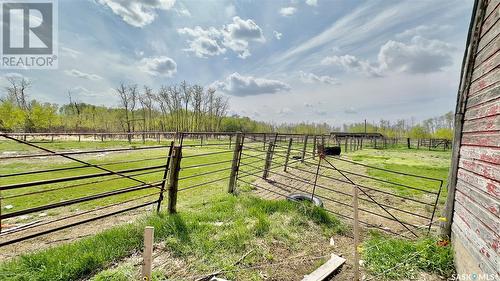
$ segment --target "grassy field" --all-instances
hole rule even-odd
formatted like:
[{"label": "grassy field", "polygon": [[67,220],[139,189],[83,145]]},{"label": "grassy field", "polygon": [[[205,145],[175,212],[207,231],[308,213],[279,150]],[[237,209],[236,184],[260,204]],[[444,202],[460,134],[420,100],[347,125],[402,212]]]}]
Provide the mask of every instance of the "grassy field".
[{"label": "grassy field", "polygon": [[[212,272],[221,269],[228,271],[223,275],[230,279],[238,276],[238,280],[260,280],[258,271],[238,269],[235,263],[241,256],[251,250],[242,263],[248,265],[273,261],[276,255],[283,255],[283,251],[291,253],[304,251],[308,249],[316,251],[303,243],[304,239],[314,243],[320,241],[326,244],[330,235],[346,232],[346,227],[321,209],[285,201],[268,201],[246,196],[235,197],[230,195],[214,195],[211,204],[200,204],[177,215],[154,215],[141,219],[134,223],[118,227],[64,246],[57,247],[33,254],[25,254],[20,258],[0,265],[0,276],[2,280],[74,280],[91,276],[113,263],[142,249],[142,232],[145,225],[155,226],[155,240],[161,243],[175,259],[183,260],[189,268],[188,275]],[[95,275],[92,280],[138,280],[138,270],[131,264],[126,263]],[[168,271],[170,278],[174,278],[167,266],[164,271],[158,270],[155,274],[157,280],[164,280]],[[179,280],[183,280],[187,276],[178,276]]]},{"label": "grassy field", "polygon": [[[282,201],[273,202],[257,199],[245,193],[238,197],[226,195],[227,179],[180,192],[177,207],[179,215],[149,215],[133,223],[122,225],[76,242],[23,256],[0,265],[0,279],[13,280],[65,280],[91,277],[95,280],[129,280],[138,278],[138,267],[126,259],[140,252],[143,225],[155,225],[155,241],[169,254],[169,261],[174,261],[196,273],[206,273],[221,269],[226,270],[225,278],[241,280],[263,280],[258,270],[246,270],[242,267],[271,262],[276,257],[306,251],[311,243],[327,243],[331,235],[342,235],[349,232],[348,228],[337,220],[318,209]],[[2,191],[2,214],[61,201],[104,192],[138,184],[131,180],[109,176],[105,182],[93,183],[94,178],[70,183],[76,187],[68,187],[69,183],[62,183]],[[366,149],[344,154],[348,159],[371,166],[446,180],[450,159],[450,152],[396,148],[382,150]],[[383,274],[385,270],[412,251],[423,248],[430,249],[418,258],[424,265],[417,264],[411,268],[411,272],[425,271],[446,275],[451,272],[450,263],[451,255],[448,250],[434,247],[436,241],[431,240],[409,243],[405,241],[388,239],[383,251],[364,253],[369,272],[375,274],[382,274],[382,278],[392,279],[411,277],[407,270]],[[188,187],[228,176],[232,152],[227,146],[184,147],[180,175],[179,190]],[[165,164],[168,147],[154,150],[134,150],[116,153],[103,153],[74,157],[96,164],[119,162],[104,167],[116,170]],[[59,157],[0,161],[0,175],[53,168],[73,167],[79,165]],[[46,148],[65,151],[127,147],[156,146],[157,142],[135,142],[131,144],[124,141],[57,141],[36,143]],[[56,216],[62,213],[80,211],[118,202],[146,194],[152,190],[143,190],[74,205],[45,212],[50,216]],[[66,177],[101,172],[95,168],[85,168],[23,176],[2,178],[2,185]],[[398,175],[367,168],[366,175],[419,187],[426,190],[437,191],[438,186],[435,182]],[[0,141],[0,157],[18,154],[40,153],[39,150],[9,141]],[[378,182],[379,187],[416,197],[421,196],[419,192]],[[162,180],[163,168],[154,173],[135,177],[141,180],[151,182]],[[154,274],[159,281],[176,273],[160,267]],[[320,264],[325,259],[319,259],[316,264],[309,263],[298,271],[306,273]],[[50,188],[55,190],[48,193],[9,198],[24,193],[42,191]],[[239,267],[233,264],[250,249],[254,249]],[[366,241],[366,246],[381,242],[380,236],[373,236]],[[294,143],[292,155],[301,155],[302,144]],[[224,151],[228,152],[209,156],[189,157],[200,154]],[[247,150],[244,154],[263,157],[262,152]],[[276,153],[284,154],[286,143],[281,143]],[[213,162],[225,162],[216,165],[192,167]],[[199,144],[199,140],[186,140],[184,144]],[[36,219],[39,213],[22,219],[26,221]],[[70,259],[64,258],[75,252],[81,253]],[[283,157],[275,157],[276,163],[283,163]],[[249,190],[248,186],[240,185],[240,191]],[[445,188],[440,200],[444,201],[446,193]],[[204,174],[221,169],[226,170],[208,174]],[[203,173],[201,177],[190,177]],[[146,161],[138,160],[156,158]]]},{"label": "grassy field", "polygon": [[[399,172],[423,176],[438,179],[443,181],[442,192],[440,198],[443,203],[447,194],[447,181],[448,173],[451,162],[451,151],[440,151],[442,150],[430,151],[425,149],[421,150],[400,148],[390,149],[381,150],[369,149],[356,151],[348,154],[349,158],[355,161],[377,167]],[[428,191],[437,192],[441,183],[436,181],[405,176],[369,168],[366,173],[371,176],[419,188]],[[404,195],[417,196],[420,192],[419,191],[393,185],[379,183],[380,187],[397,190],[400,194]]]}]

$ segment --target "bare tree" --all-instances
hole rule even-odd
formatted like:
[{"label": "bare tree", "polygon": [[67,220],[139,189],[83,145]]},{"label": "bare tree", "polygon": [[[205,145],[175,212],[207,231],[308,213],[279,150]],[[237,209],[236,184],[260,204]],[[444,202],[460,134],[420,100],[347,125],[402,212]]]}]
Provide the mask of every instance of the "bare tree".
[{"label": "bare tree", "polygon": [[79,132],[82,120],[81,121],[82,115],[82,108],[81,103],[73,100],[72,95],[70,90],[68,90],[69,105],[70,105],[76,116],[75,127],[75,132]]},{"label": "bare tree", "polygon": [[30,105],[28,101],[29,97],[26,91],[31,88],[32,84],[31,82],[23,77],[19,78],[20,77],[10,76],[6,78],[10,85],[6,87],[7,94],[9,99],[15,102],[17,106],[23,110],[29,110]]}]

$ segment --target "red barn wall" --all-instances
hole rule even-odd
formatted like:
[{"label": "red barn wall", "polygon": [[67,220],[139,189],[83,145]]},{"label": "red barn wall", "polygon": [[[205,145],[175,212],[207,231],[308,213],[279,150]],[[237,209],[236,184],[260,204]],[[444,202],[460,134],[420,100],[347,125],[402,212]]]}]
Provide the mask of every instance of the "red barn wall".
[{"label": "red barn wall", "polygon": [[458,171],[455,192],[455,199],[452,228],[452,239],[454,244],[456,268],[459,274],[488,274],[489,278],[495,276],[494,279],[483,280],[500,280],[500,186],[500,116],[500,20],[500,0],[490,0],[482,3],[487,5],[483,12],[482,24],[474,60],[474,65],[469,89],[466,92],[464,117],[459,158],[453,161],[458,161]]}]

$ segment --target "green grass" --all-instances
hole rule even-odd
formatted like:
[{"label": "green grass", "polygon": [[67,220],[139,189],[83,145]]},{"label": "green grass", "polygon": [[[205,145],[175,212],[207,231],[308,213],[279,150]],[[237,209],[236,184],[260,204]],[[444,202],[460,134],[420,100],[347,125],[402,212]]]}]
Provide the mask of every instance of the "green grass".
[{"label": "green grass", "polygon": [[423,238],[416,241],[412,241],[395,238],[379,234],[372,234],[372,237],[364,243],[362,256],[366,263],[366,267],[370,274],[378,277],[374,280],[396,280],[405,278],[414,279],[418,277],[421,271],[437,274],[444,277],[451,277],[454,272],[453,258],[451,245],[442,246],[438,245],[436,238]]},{"label": "green grass", "polygon": [[[448,173],[451,162],[451,151],[432,151],[401,148],[399,149],[388,149],[382,150],[366,149],[355,152],[348,155],[352,160],[376,167],[404,173],[418,175],[443,180],[443,192],[440,197],[443,201],[446,196],[446,188]],[[365,172],[370,176],[401,184],[410,186],[429,191],[437,192],[441,183],[437,181],[406,176],[370,168]],[[395,190],[402,195],[417,196],[421,196],[422,192],[414,189],[380,182],[374,182],[380,187]]]},{"label": "green grass", "polygon": [[[22,188],[2,191],[2,196],[6,197],[52,189],[60,189],[44,193],[2,199],[2,206],[13,205],[11,209],[2,210],[4,214],[28,208],[105,192],[140,184],[138,182],[112,175],[110,176]],[[103,166],[114,171],[161,165],[165,165],[168,147],[159,149],[128,151],[124,153],[111,153],[103,155],[74,155],[75,158],[81,159],[93,164],[101,164],[113,162],[123,162],[118,164],[107,165]],[[40,159],[18,160],[5,160],[0,163],[0,174],[9,174],[30,171],[80,166],[81,164],[57,157]],[[2,178],[2,185],[69,177],[87,174],[101,173],[104,171],[91,167],[21,176]],[[154,190],[141,190],[79,204],[72,205],[70,211],[90,209],[104,205],[114,203],[152,193]],[[227,153],[211,155],[206,157],[182,158],[181,167],[230,160],[232,159],[232,151],[228,150]],[[179,181],[179,188],[182,188],[228,176],[230,171],[226,170],[198,177],[194,177]],[[76,149],[88,149],[118,147],[132,147],[128,143],[122,142],[113,143],[107,142],[105,147],[94,147],[95,144],[102,145],[98,142],[64,142],[67,146]],[[231,163],[227,162],[215,165],[180,170],[180,178],[187,177],[198,174],[230,167]],[[182,156],[189,156],[199,154],[221,151],[227,147],[184,147]],[[157,182],[162,180],[164,169],[159,167],[155,173],[133,177],[146,182]],[[205,186],[220,191],[223,185],[221,181]],[[158,158],[160,159],[134,162],[134,161],[149,158]],[[193,195],[193,191],[186,191],[181,194]],[[96,183],[96,180],[110,180]],[[51,144],[43,144],[42,147],[47,147]],[[7,142],[0,142],[0,146],[5,144]],[[74,187],[70,185],[79,185]]]},{"label": "green grass", "polygon": [[[177,258],[195,260],[194,270],[204,272],[220,269],[232,269],[235,261],[250,249],[255,249],[249,262],[273,259],[269,248],[262,246],[262,241],[280,241],[292,249],[308,246],[303,245],[305,234],[318,228],[326,238],[335,233],[345,233],[346,227],[323,210],[313,206],[284,201],[267,201],[248,196],[221,195],[213,197],[211,204],[201,204],[190,210],[174,215],[151,215],[134,223],[119,226],[82,240],[33,253],[26,254],[0,265],[0,280],[72,280],[86,278],[120,260],[142,249],[142,234],[145,225],[153,226],[155,230],[155,241],[164,241],[166,249]],[[118,268],[101,272],[95,276],[95,280],[130,280],[130,270],[125,267]],[[229,279],[235,275],[228,274]]]}]

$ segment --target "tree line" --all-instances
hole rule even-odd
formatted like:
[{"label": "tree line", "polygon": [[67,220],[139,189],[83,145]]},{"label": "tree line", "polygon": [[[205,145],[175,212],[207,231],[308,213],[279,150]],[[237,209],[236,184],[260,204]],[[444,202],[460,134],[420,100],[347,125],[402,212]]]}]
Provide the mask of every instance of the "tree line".
[{"label": "tree line", "polygon": [[387,137],[394,138],[406,138],[419,139],[434,138],[451,140],[453,138],[454,120],[453,112],[450,111],[440,116],[426,119],[419,123],[417,123],[413,120],[400,119],[393,122],[381,119],[378,123],[368,123],[362,122],[344,125],[342,129],[346,132],[358,133],[362,132],[375,133],[380,133]]},{"label": "tree line", "polygon": [[[138,85],[121,83],[115,90],[119,103],[117,107],[100,106],[81,102],[69,90],[67,94],[69,103],[61,105],[41,102],[30,98],[32,82],[22,77],[12,76],[7,78],[8,85],[0,99],[0,131],[13,132],[124,132],[154,131],[217,132],[267,132],[317,134],[324,134],[342,129],[326,123],[291,123],[277,124],[253,120],[249,118],[236,115],[228,116],[229,107],[227,98],[210,88],[206,89],[200,85],[184,82],[175,85],[163,86],[155,90],[148,86],[139,87]],[[392,122],[383,119],[377,124],[366,124],[366,132],[379,132],[389,137],[436,138],[452,138],[453,114],[450,112],[442,116],[425,120],[420,124],[403,120]],[[365,123],[343,124],[343,132],[365,132]]]}]

